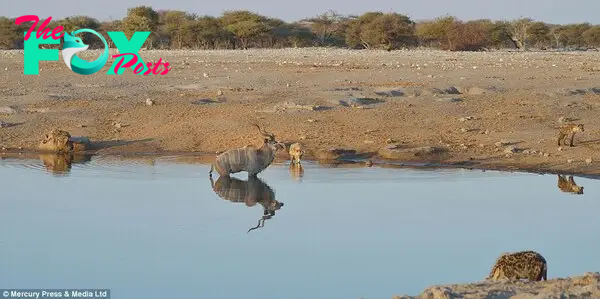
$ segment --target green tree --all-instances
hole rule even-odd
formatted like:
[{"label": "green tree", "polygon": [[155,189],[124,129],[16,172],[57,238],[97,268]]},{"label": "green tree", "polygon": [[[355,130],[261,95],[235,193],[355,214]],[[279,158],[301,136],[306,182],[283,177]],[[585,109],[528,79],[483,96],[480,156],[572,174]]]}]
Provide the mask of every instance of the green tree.
[{"label": "green tree", "polygon": [[291,23],[289,27],[288,39],[290,43],[294,48],[312,46],[313,44],[314,35],[309,27],[304,26],[299,23]]},{"label": "green tree", "polygon": [[[15,23],[15,19],[10,19],[6,17],[0,17],[0,49],[12,49],[17,47],[17,41],[21,38],[22,34],[19,34],[19,27]],[[27,30],[22,30],[25,31]]]},{"label": "green tree", "polygon": [[345,44],[345,31],[349,23],[348,18],[343,16],[332,10],[314,17],[303,21],[311,25],[310,26],[311,30],[315,36],[317,44],[321,46],[325,46]]},{"label": "green tree", "polygon": [[529,26],[527,30],[528,38],[527,43],[538,48],[544,48],[550,46],[551,42],[550,35],[550,27],[546,24],[542,22],[532,22]]},{"label": "green tree", "polygon": [[523,18],[515,20],[511,21],[509,30],[511,37],[511,39],[517,49],[527,49],[527,42],[529,38],[529,32],[530,32],[529,28],[533,22],[533,20],[529,18]]},{"label": "green tree", "polygon": [[196,17],[183,11],[170,10],[159,13],[159,17],[161,26],[160,33],[164,33],[170,42],[170,48],[175,49],[180,49],[186,45],[191,44],[184,39],[189,36],[188,30],[191,30],[190,24],[194,21],[195,18]]},{"label": "green tree", "polygon": [[490,35],[489,42],[491,47],[498,49],[506,48],[511,47],[515,47],[514,43],[511,37],[511,26],[509,22],[505,21],[496,21],[490,23],[488,31]]},{"label": "green tree", "polygon": [[600,25],[597,25],[590,28],[583,33],[582,36],[587,47],[592,47],[596,48],[600,47]]},{"label": "green tree", "polygon": [[350,19],[349,23],[348,28],[345,33],[345,42],[349,47],[354,48],[361,47],[367,49],[371,48],[371,44],[367,40],[363,39],[364,33],[362,36],[361,33],[366,25],[371,23],[377,18],[384,14],[381,12],[367,12],[357,18]]},{"label": "green tree", "polygon": [[[79,16],[75,16],[67,17],[57,22],[59,25],[64,27],[65,31],[70,33],[79,29],[85,28],[90,29],[97,31],[100,29],[101,24],[97,19],[86,16]],[[90,33],[82,33],[81,36],[83,43],[90,46],[92,48],[104,47],[104,44],[94,35]]]},{"label": "green tree", "polygon": [[560,30],[561,37],[560,41],[563,46],[576,46],[581,47],[587,45],[584,39],[583,34],[592,27],[589,23],[581,23],[579,24],[570,24],[562,26]]},{"label": "green tree", "polygon": [[439,17],[432,21],[419,24],[416,28],[416,34],[421,43],[427,46],[432,46],[439,47],[444,49],[448,49],[453,47],[450,38],[449,31],[452,26],[458,21],[456,17],[447,15],[445,16]]},{"label": "green tree", "polygon": [[266,18],[250,11],[243,10],[241,11],[227,11],[221,16],[220,21],[225,28],[235,36],[236,41],[243,49],[247,49],[251,42],[254,41],[263,34],[269,31],[269,27],[267,25]]},{"label": "green tree", "polygon": [[112,40],[108,35],[107,32],[116,31],[121,31],[122,25],[122,21],[120,20],[112,20],[110,21],[106,21],[101,23],[98,30],[97,31],[104,36],[106,40],[109,47],[110,48],[114,48],[114,44]]},{"label": "green tree", "polygon": [[223,28],[218,18],[210,16],[202,16],[187,24],[187,28],[186,33],[187,33],[186,40],[192,44],[194,48],[209,49],[214,49],[219,48],[221,44],[226,44],[234,37],[232,33]]},{"label": "green tree", "polygon": [[414,22],[407,16],[395,13],[386,13],[375,17],[361,29],[360,36],[361,40],[366,41],[366,43],[376,47],[384,47],[389,50],[404,46],[409,46],[413,44],[416,39]]},{"label": "green tree", "polygon": [[147,48],[152,48],[154,41],[157,36],[156,32],[158,28],[159,22],[159,14],[150,7],[148,6],[140,6],[128,9],[127,15],[122,21],[122,30],[126,36],[130,39],[136,31],[151,31],[151,33],[147,40],[145,44]]},{"label": "green tree", "polygon": [[491,35],[489,30],[490,28],[486,23],[479,21],[470,21],[465,23],[458,21],[451,24],[448,33],[448,39],[450,42],[448,49],[452,51],[477,51],[485,49],[491,44],[490,39]]}]

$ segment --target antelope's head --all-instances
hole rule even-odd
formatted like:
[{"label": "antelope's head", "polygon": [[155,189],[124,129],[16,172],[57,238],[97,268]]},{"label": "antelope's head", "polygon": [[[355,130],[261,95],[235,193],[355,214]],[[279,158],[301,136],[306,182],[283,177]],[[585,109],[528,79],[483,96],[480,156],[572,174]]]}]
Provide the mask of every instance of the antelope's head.
[{"label": "antelope's head", "polygon": [[277,151],[285,149],[285,144],[284,144],[280,142],[276,141],[275,136],[274,134],[267,132],[263,129],[257,124],[254,124],[258,129],[261,134],[264,138],[264,145],[265,145],[274,153],[278,152]]},{"label": "antelope's head", "polygon": [[584,130],[584,126],[583,124],[579,124],[575,129],[577,131],[582,132],[586,131]]}]

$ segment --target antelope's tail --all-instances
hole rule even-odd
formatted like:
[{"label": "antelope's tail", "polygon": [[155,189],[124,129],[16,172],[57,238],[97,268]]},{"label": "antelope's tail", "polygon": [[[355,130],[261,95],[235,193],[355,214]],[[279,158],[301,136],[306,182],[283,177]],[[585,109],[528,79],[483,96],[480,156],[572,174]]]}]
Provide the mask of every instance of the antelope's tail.
[{"label": "antelope's tail", "polygon": [[209,176],[212,177],[212,175],[214,168],[214,164],[211,164],[211,167],[209,171]]}]

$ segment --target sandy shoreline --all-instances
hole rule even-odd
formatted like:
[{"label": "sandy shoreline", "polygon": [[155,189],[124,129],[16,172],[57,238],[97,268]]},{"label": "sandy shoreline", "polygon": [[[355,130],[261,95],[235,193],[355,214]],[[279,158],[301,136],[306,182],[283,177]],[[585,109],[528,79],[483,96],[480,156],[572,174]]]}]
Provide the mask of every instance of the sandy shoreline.
[{"label": "sandy shoreline", "polygon": [[[260,135],[250,124],[256,120],[285,143],[302,142],[308,149],[307,160],[366,159],[439,164],[467,168],[596,175],[600,174],[600,117],[600,52],[516,52],[462,53],[427,50],[403,51],[353,51],[337,49],[240,50],[238,51],[144,51],[139,54],[147,61],[166,60],[174,67],[166,76],[137,76],[128,71],[122,76],[106,76],[109,64],[100,72],[86,77],[73,73],[60,61],[40,62],[40,76],[23,76],[23,54],[18,51],[0,52],[0,120],[10,125],[0,129],[0,146],[10,149],[33,149],[44,133],[52,128],[59,128],[70,132],[72,136],[88,136],[97,146],[97,152],[102,154],[145,153],[204,153],[210,155],[231,148],[260,143]],[[556,128],[561,117],[585,124],[586,131],[575,136],[575,147],[556,145]],[[156,104],[149,106],[144,103],[149,98]],[[286,159],[286,154],[281,152],[279,159]]]},{"label": "sandy shoreline", "polygon": [[426,289],[418,296],[396,296],[392,299],[451,299],[455,298],[468,299],[480,299],[484,298],[505,299],[517,299],[540,298],[554,299],[565,298],[600,298],[600,273],[596,272],[589,272],[584,274],[566,278],[557,278],[539,282],[530,282],[526,281],[513,283],[506,281],[484,281],[467,284],[457,284],[441,286],[433,286]]}]

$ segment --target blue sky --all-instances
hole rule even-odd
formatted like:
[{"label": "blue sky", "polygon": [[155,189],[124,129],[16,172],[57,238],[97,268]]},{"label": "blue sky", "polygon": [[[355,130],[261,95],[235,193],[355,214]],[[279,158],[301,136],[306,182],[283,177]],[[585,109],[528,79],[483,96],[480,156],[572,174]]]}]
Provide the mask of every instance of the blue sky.
[{"label": "blue sky", "polygon": [[288,1],[256,1],[234,0],[207,1],[175,0],[166,1],[160,0],[106,0],[98,2],[67,0],[28,0],[16,1],[2,0],[1,15],[13,17],[29,14],[35,14],[41,17],[49,16],[60,18],[71,15],[88,15],[103,20],[122,18],[126,13],[127,8],[139,5],[150,5],[156,9],[175,9],[189,11],[203,15],[219,15],[225,10],[246,9],[272,17],[277,17],[286,21],[294,21],[319,14],[330,9],[343,14],[359,14],[369,11],[392,11],[406,14],[416,20],[427,19],[446,14],[454,15],[464,20],[484,18],[497,19],[513,19],[525,16],[542,21],[561,24],[565,23],[586,22],[600,25],[600,0],[561,1],[557,0],[510,0],[500,1],[466,0],[457,1],[441,0],[402,1],[381,0],[359,1],[323,0]]}]

